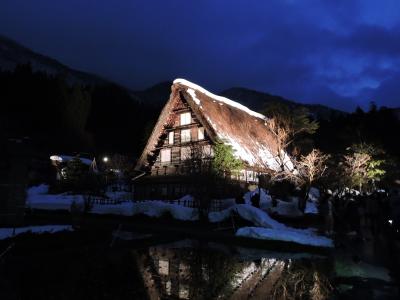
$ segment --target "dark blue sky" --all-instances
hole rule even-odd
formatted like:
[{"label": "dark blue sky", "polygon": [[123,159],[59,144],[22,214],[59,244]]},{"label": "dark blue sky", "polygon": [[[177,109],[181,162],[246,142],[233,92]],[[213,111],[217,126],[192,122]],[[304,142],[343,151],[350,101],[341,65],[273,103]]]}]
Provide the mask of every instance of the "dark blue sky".
[{"label": "dark blue sky", "polygon": [[139,1],[129,0],[0,0],[0,34],[10,37],[34,50],[57,59],[74,68],[98,74],[134,89],[143,89],[161,81],[182,77],[195,82],[215,92],[234,86],[240,86],[276,94],[302,102],[323,104],[352,111],[357,104],[367,107],[371,100],[380,105],[400,107],[400,0],[327,0],[323,1],[311,0],[237,0],[162,0],[158,1],[146,0]]}]

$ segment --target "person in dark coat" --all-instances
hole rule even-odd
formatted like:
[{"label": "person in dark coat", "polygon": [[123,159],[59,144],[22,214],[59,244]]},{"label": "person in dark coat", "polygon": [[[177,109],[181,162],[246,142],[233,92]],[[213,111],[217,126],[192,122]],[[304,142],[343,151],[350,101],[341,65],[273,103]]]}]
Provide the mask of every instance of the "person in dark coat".
[{"label": "person in dark coat", "polygon": [[252,206],[259,208],[260,208],[260,195],[259,193],[255,193],[251,198],[251,202]]},{"label": "person in dark coat", "polygon": [[333,213],[333,198],[331,194],[327,193],[322,197],[320,202],[319,209],[320,214],[322,215],[324,219],[325,231],[326,235],[331,235],[334,233],[333,228],[334,224]]}]

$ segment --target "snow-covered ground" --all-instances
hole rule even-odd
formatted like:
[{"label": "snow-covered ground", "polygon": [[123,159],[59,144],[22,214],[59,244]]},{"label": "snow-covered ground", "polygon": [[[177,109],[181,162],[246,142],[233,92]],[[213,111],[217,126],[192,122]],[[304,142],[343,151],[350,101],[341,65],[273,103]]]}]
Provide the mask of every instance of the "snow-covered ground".
[{"label": "snow-covered ground", "polygon": [[[181,203],[187,202],[186,204],[193,201],[193,197],[188,195],[174,201],[176,203],[167,203],[163,201],[153,200],[155,201],[131,202],[125,202],[118,204],[101,205],[94,203],[89,213],[98,214],[108,214],[130,216],[141,214],[153,217],[160,217],[168,212],[174,218],[178,220],[191,221],[198,220],[198,213],[197,209],[189,208],[182,205],[177,205],[178,201]],[[26,206],[32,209],[55,210],[63,210],[70,211],[74,202],[76,207],[83,210],[84,203],[84,199],[82,195],[54,194],[48,194],[48,186],[43,184],[41,185],[28,188]],[[120,193],[110,193],[106,195],[112,198],[124,196]]]},{"label": "snow-covered ground", "polygon": [[[290,201],[284,201],[277,199],[275,208],[273,205],[271,197],[266,190],[260,189],[260,208],[272,214],[276,214],[280,216],[289,217],[300,217],[304,215],[298,208],[298,197],[291,197]],[[320,196],[319,194],[319,190],[315,188],[311,188],[308,201],[306,203],[305,214],[318,214],[317,203]],[[244,195],[244,199],[246,204],[251,204],[251,197],[255,194],[259,194],[259,189],[254,190],[256,191],[248,192]]]},{"label": "snow-covered ground", "polygon": [[284,225],[276,221],[270,217],[267,213],[262,210],[247,204],[238,204],[226,209],[219,212],[209,212],[209,221],[214,223],[216,222],[220,222],[224,220],[229,218],[233,214],[238,214],[242,218],[251,222],[257,226],[269,228],[279,228]]},{"label": "snow-covered ground", "polygon": [[65,210],[70,211],[73,202],[79,207],[83,208],[84,200],[82,195],[55,194],[48,194],[49,186],[44,184],[40,184],[42,185],[32,187],[27,190],[26,207],[33,209],[54,210]]},{"label": "snow-covered ground", "polygon": [[90,212],[96,214],[110,214],[127,216],[140,215],[145,215],[150,217],[154,217],[158,218],[168,213],[175,219],[185,221],[193,221],[198,220],[198,213],[196,209],[185,207],[181,205],[168,203],[161,201],[153,200],[155,201],[131,202],[127,202],[115,205],[94,205]]},{"label": "snow-covered ground", "polygon": [[300,244],[321,247],[333,247],[333,241],[326,237],[317,235],[313,230],[309,229],[298,229],[287,227],[284,229],[275,229],[259,227],[242,227],[237,230],[236,234],[237,236],[254,238],[258,239],[273,240],[292,242]]},{"label": "snow-covered ground", "polygon": [[[227,201],[230,206],[222,211],[216,212],[210,212],[208,216],[210,222],[220,222],[229,218],[232,214],[236,214],[252,223],[255,227],[248,227],[240,228],[235,235],[260,239],[264,239],[288,241],[315,246],[333,247],[333,241],[325,237],[319,236],[311,229],[297,229],[289,227],[271,218],[266,211],[271,213],[272,201],[270,196],[262,189],[260,203],[262,209],[254,207],[249,204],[251,195],[246,193],[245,198],[246,204],[235,204],[231,201]],[[170,214],[175,219],[185,221],[195,221],[199,219],[198,209],[183,206],[177,203],[189,202],[193,201],[193,197],[188,195],[171,203],[155,200],[139,202],[124,202],[120,204],[111,205],[104,205],[94,204],[89,213],[98,214],[110,214],[126,216],[141,215],[145,215],[151,217],[160,217],[166,214]],[[53,210],[62,209],[70,211],[72,204],[75,203],[76,207],[83,207],[84,200],[82,195],[65,195],[67,194],[53,195],[47,194],[49,188],[43,184],[37,187],[33,187],[28,190],[27,207],[39,209],[46,209]],[[278,202],[278,213],[287,212],[294,208],[294,204],[297,210],[297,203],[295,199],[291,202],[284,202],[285,204]],[[309,203],[314,203],[311,199]]]},{"label": "snow-covered ground", "polygon": [[43,233],[53,233],[63,231],[72,231],[73,229],[71,225],[45,225],[43,226],[30,226],[26,227],[8,228],[0,228],[0,240],[6,239],[24,233],[42,234]]},{"label": "snow-covered ground", "polygon": [[159,217],[167,213],[171,214],[174,219],[185,221],[193,221],[198,220],[199,216],[198,215],[198,210],[193,208],[185,207],[181,205],[175,204],[166,203],[161,201],[145,201],[143,202],[139,202],[134,204],[133,209],[133,214],[143,214],[152,217]]},{"label": "snow-covered ground", "polygon": [[231,214],[237,214],[242,218],[251,222],[258,227],[247,227],[239,228],[236,233],[237,236],[254,238],[258,239],[275,240],[286,241],[313,246],[328,247],[333,247],[333,241],[326,237],[317,235],[314,229],[298,229],[287,226],[273,219],[264,211],[247,204],[240,204],[224,210],[220,212],[214,212],[209,214],[209,218],[210,222],[220,222],[230,217]]}]

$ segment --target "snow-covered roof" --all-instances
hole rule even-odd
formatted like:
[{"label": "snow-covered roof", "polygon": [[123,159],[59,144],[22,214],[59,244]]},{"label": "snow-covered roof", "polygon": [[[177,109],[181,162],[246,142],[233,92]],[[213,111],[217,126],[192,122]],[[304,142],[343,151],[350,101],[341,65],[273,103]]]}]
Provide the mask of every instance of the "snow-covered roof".
[{"label": "snow-covered roof", "polygon": [[[67,162],[75,158],[77,156],[61,155],[52,155],[51,157],[50,155],[50,160],[60,162]],[[90,166],[92,164],[92,160],[88,159],[89,158],[78,157],[81,161],[82,163]]]},{"label": "snow-covered roof", "polygon": [[[202,87],[189,81],[185,79],[178,78],[173,81],[173,84],[181,84],[186,86],[189,87],[188,91],[192,96],[195,89],[196,90],[219,102],[226,104],[241,110],[255,117],[265,120],[266,118],[265,116],[257,112],[251,110],[247,107],[239,103],[225,97],[213,94]],[[197,99],[196,102],[199,106],[200,104],[200,100]]]},{"label": "snow-covered roof", "polygon": [[[174,85],[183,87],[184,89],[198,107],[211,127],[213,128],[219,140],[231,146],[234,151],[234,155],[251,166],[269,167],[271,169],[276,170],[280,168],[276,155],[276,148],[275,141],[265,123],[266,117],[259,113],[253,111],[239,103],[227,98],[216,95],[197,85],[184,79],[175,79]],[[285,162],[288,168],[292,170],[293,166],[288,156]]]},{"label": "snow-covered roof", "polygon": [[[162,112],[144,151],[138,162],[136,169],[140,169],[145,163],[148,154],[154,150],[159,136],[173,111],[175,103],[183,97],[207,131],[209,137],[214,141],[220,141],[231,146],[234,151],[234,155],[249,165],[255,167],[267,167],[271,169],[276,170],[280,168],[276,153],[277,153],[276,141],[265,123],[266,117],[259,113],[253,111],[241,104],[230,99],[213,94],[202,87],[184,79],[177,79],[173,82],[171,95]],[[292,169],[293,165],[287,156],[286,165],[288,169]]]}]

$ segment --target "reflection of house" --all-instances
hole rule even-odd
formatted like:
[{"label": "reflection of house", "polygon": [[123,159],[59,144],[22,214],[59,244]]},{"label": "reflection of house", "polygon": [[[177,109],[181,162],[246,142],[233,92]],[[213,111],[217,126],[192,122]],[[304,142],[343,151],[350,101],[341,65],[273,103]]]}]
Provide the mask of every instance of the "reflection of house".
[{"label": "reflection of house", "polygon": [[[276,281],[281,275],[284,265],[284,261],[279,261],[275,259],[261,258],[255,262],[253,261],[244,262],[239,260],[233,260],[219,256],[219,266],[223,266],[222,270],[235,270],[234,273],[227,273],[216,268],[214,257],[201,248],[178,248],[153,247],[149,249],[147,253],[139,256],[137,262],[150,299],[208,299],[212,294],[212,298],[233,299],[248,299],[252,296],[256,296],[255,299],[266,299],[266,295],[270,294]],[[220,285],[213,285],[216,279],[224,284]],[[231,268],[227,267],[229,264]]]},{"label": "reflection of house", "polygon": [[165,194],[179,196],[184,193],[172,178],[178,178],[197,171],[196,166],[187,162],[194,159],[209,160],[213,155],[212,145],[218,142],[222,142],[232,147],[235,156],[243,161],[245,168],[234,178],[243,182],[254,182],[258,181],[257,172],[261,168],[277,169],[280,167],[275,157],[276,147],[273,136],[265,125],[265,117],[232,100],[212,94],[199,86],[182,79],[177,79],[172,86],[170,98],[164,107],[144,150],[136,166],[136,170],[145,172],[149,176],[139,179],[144,183],[151,184],[148,178],[153,178],[153,182],[157,182],[156,177],[164,177],[158,182],[163,182],[164,186],[158,184],[158,190],[154,190],[155,194]]},{"label": "reflection of house", "polygon": [[181,249],[167,249],[155,247],[149,249],[148,253],[141,255],[137,261],[140,270],[143,277],[144,283],[148,291],[148,295],[150,299],[190,299],[190,268],[187,263],[188,261],[187,252]]}]

